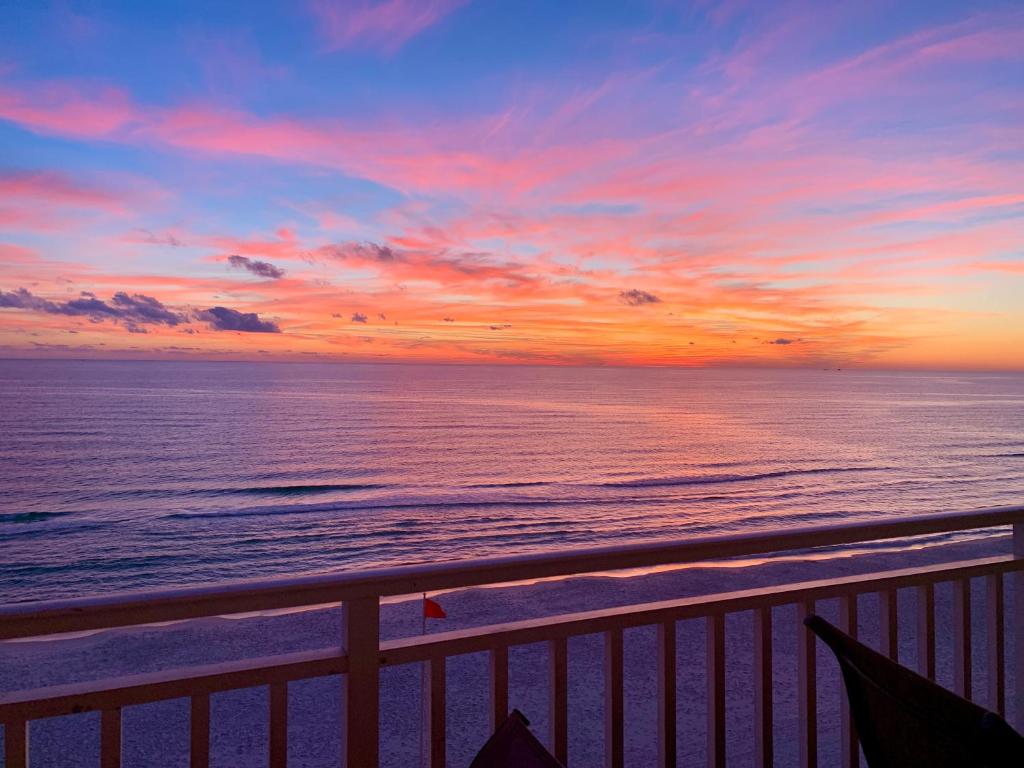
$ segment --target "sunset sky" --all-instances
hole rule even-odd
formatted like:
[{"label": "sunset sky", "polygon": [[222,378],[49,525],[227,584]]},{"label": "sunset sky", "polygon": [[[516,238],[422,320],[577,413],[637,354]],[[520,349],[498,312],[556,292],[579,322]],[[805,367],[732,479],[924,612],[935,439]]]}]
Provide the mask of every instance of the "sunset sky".
[{"label": "sunset sky", "polygon": [[7,2],[0,25],[0,357],[37,356],[672,365],[780,365],[1024,370],[1024,7],[1018,2],[625,2],[526,0],[301,0],[295,3]]}]

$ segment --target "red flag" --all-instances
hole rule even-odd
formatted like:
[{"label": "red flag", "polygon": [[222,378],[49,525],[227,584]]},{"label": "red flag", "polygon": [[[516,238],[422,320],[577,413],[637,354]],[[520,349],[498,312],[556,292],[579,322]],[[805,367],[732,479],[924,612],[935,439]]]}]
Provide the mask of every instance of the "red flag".
[{"label": "red flag", "polygon": [[424,596],[423,601],[423,614],[424,618],[433,618],[440,619],[447,618],[447,614],[441,605],[435,601]]}]

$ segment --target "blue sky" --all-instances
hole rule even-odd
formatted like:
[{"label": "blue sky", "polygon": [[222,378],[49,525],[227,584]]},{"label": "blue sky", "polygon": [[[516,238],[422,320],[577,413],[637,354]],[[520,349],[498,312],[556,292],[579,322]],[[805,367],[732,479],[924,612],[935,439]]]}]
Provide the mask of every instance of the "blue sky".
[{"label": "blue sky", "polygon": [[[736,364],[1024,368],[1022,281],[1024,14],[1017,3],[499,2],[495,0],[312,0],[302,3],[34,3],[8,8],[0,40],[0,346],[13,354],[251,357],[257,347],[281,358],[386,359],[683,365]],[[120,292],[158,300],[179,322],[148,322],[112,311]],[[216,305],[257,317],[273,334],[217,327],[205,312]],[[97,315],[66,305],[84,292],[109,305]],[[638,289],[657,299],[638,306],[625,299]],[[247,268],[233,255],[276,268]]]}]

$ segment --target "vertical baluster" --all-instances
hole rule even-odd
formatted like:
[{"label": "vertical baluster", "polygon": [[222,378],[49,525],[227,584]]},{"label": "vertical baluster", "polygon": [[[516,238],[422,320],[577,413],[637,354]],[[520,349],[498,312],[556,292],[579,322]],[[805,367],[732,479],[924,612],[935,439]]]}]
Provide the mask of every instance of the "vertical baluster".
[{"label": "vertical baluster", "polygon": [[714,614],[706,618],[707,688],[707,710],[708,714],[707,733],[707,765],[713,768],[724,768],[726,763],[725,650],[725,631],[724,614]]},{"label": "vertical baluster", "polygon": [[377,768],[379,760],[379,599],[375,596],[345,601],[342,607],[343,643],[348,659],[348,672],[342,676],[343,727],[343,768]]},{"label": "vertical baluster", "polygon": [[[859,768],[859,745],[856,731],[845,690],[845,686],[841,684],[840,691],[841,723],[841,741],[842,763],[843,768]],[[841,596],[839,607],[839,628],[854,638],[858,637],[858,598],[856,594]]]},{"label": "vertical baluster", "polygon": [[4,725],[4,755],[6,768],[28,768],[28,723],[24,720],[5,720]]},{"label": "vertical baluster", "polygon": [[[1018,570],[1013,572],[1010,577],[1013,588],[1012,623],[1011,629],[1014,639],[1014,647],[1012,663],[1015,682],[1013,699],[1014,723],[1018,731],[1024,731],[1024,572]],[[1024,523],[1018,523],[1013,525],[1013,554],[1016,559],[1024,559]]]},{"label": "vertical baluster", "polygon": [[986,576],[987,597],[986,604],[987,666],[988,688],[987,707],[1003,716],[1005,707],[1005,691],[1004,676],[1005,672],[1004,643],[1004,594],[1002,574],[998,573]]},{"label": "vertical baluster", "polygon": [[505,720],[508,714],[509,679],[508,674],[508,648],[503,646],[490,651],[491,706],[491,728],[492,732]]},{"label": "vertical baluster", "polygon": [[277,682],[270,685],[269,700],[269,763],[272,768],[283,768],[287,767],[288,741],[288,682]]},{"label": "vertical baluster", "polygon": [[773,672],[772,649],[772,610],[769,605],[755,610],[753,617],[754,664],[755,748],[754,763],[769,768],[773,765]]},{"label": "vertical baluster", "polygon": [[955,692],[968,699],[973,699],[972,682],[972,648],[970,579],[960,579],[953,582],[954,684]]},{"label": "vertical baluster", "polygon": [[568,733],[567,714],[567,640],[563,637],[549,641],[549,704],[550,742],[555,757],[563,764],[567,763],[567,739]]},{"label": "vertical baluster", "polygon": [[817,764],[816,673],[816,657],[815,638],[812,632],[803,625],[803,620],[814,612],[815,606],[813,601],[798,604],[797,616],[798,650],[798,693],[799,765],[803,768],[814,768]]},{"label": "vertical baluster", "polygon": [[427,726],[428,733],[429,755],[428,765],[432,768],[445,768],[446,762],[446,660],[443,655],[426,662],[428,666],[429,688]]},{"label": "vertical baluster", "polygon": [[624,760],[623,721],[623,634],[620,628],[605,631],[605,743],[606,765],[610,768],[622,768]]},{"label": "vertical baluster", "polygon": [[122,721],[120,708],[101,710],[100,739],[100,768],[120,768],[122,753]]},{"label": "vertical baluster", "polygon": [[935,680],[935,624],[934,601],[934,585],[930,583],[917,586],[917,639],[918,673],[931,680]]},{"label": "vertical baluster", "polygon": [[676,708],[676,621],[670,620],[657,625],[658,659],[658,731],[659,767],[664,768],[675,768],[677,747]]},{"label": "vertical baluster", "polygon": [[898,592],[894,589],[887,589],[878,593],[879,601],[879,628],[880,636],[879,651],[891,659],[898,662],[899,658],[898,627]]},{"label": "vertical baluster", "polygon": [[190,768],[208,768],[209,763],[210,727],[210,695],[203,693],[192,695],[190,702]]}]

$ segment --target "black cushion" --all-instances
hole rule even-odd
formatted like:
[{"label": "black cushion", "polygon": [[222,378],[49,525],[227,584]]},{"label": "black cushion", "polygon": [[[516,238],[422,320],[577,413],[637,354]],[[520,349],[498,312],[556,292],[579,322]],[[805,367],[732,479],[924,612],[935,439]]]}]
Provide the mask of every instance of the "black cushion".
[{"label": "black cushion", "polygon": [[1007,768],[1024,766],[1024,739],[999,716],[955,694],[859,642],[818,616],[810,616],[803,623],[831,648],[839,661],[853,718],[864,754],[870,768],[900,768],[917,765],[935,768]]}]

